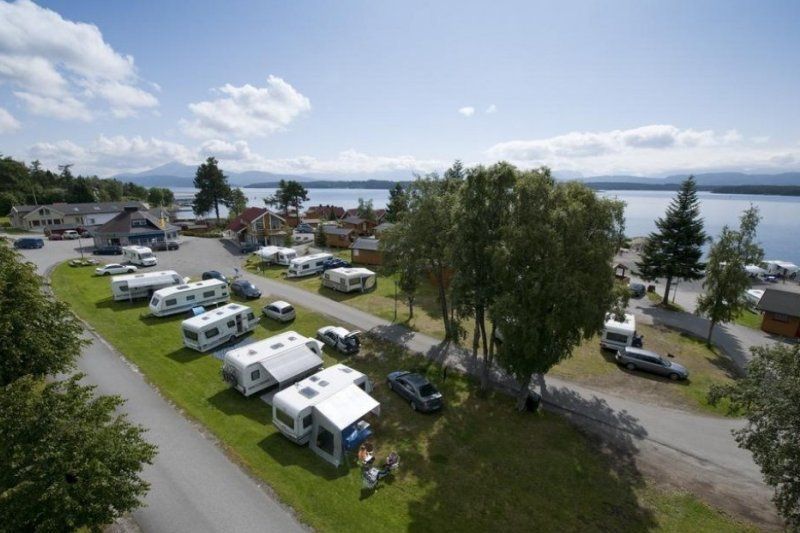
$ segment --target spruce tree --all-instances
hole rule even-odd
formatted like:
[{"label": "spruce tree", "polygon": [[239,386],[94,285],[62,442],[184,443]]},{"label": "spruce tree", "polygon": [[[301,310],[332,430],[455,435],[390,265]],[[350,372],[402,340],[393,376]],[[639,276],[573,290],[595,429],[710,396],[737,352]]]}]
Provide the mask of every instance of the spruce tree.
[{"label": "spruce tree", "polygon": [[674,279],[692,280],[701,279],[705,266],[701,261],[703,244],[708,240],[703,228],[703,220],[700,216],[699,203],[696,186],[693,176],[689,176],[681,185],[678,194],[673,200],[667,210],[665,217],[656,220],[657,231],[650,234],[644,247],[640,261],[636,263],[640,275],[644,280],[651,281],[665,277],[666,283],[663,304],[667,304],[672,283]]}]

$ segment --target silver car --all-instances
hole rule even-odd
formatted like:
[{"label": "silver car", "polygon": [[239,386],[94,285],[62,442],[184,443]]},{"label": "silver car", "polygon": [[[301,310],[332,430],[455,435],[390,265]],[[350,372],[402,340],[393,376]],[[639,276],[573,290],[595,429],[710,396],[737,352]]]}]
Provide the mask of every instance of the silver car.
[{"label": "silver car", "polygon": [[262,313],[266,316],[280,322],[289,322],[295,318],[295,311],[292,305],[284,301],[276,301],[267,305],[262,309]]},{"label": "silver car", "polygon": [[688,370],[680,364],[670,361],[662,357],[657,353],[639,348],[628,347],[618,351],[615,358],[618,364],[623,365],[630,370],[641,370],[668,377],[672,380],[680,380],[687,379],[689,375]]}]

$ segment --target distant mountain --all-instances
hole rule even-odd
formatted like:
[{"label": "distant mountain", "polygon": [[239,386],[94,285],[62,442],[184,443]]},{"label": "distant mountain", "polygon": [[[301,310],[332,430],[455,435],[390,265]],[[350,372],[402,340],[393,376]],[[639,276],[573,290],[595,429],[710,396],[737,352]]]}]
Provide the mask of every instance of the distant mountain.
[{"label": "distant mountain", "polygon": [[[193,187],[193,181],[197,167],[192,165],[187,165],[176,162],[172,162],[148,170],[136,173],[122,173],[111,177],[124,181],[129,181],[142,186],[151,187]],[[256,182],[272,181],[277,182],[283,179],[292,179],[298,181],[307,181],[312,178],[302,176],[277,174],[260,171],[247,171],[242,173],[226,172],[230,185],[243,186]]]},{"label": "distant mountain", "polygon": [[[709,187],[722,186],[757,185],[776,185],[787,186],[800,185],[800,172],[789,172],[777,174],[749,174],[738,172],[719,172],[717,173],[702,173],[694,174],[698,186]],[[670,184],[680,184],[690,173],[673,175],[662,178],[652,178],[628,175],[597,176],[586,178],[577,178],[587,184],[643,184],[660,187]]]}]

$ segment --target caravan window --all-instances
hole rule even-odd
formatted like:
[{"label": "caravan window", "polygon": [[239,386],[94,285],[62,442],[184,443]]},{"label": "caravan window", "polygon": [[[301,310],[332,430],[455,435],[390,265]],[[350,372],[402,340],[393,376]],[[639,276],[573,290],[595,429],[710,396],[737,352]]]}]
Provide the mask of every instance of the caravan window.
[{"label": "caravan window", "polygon": [[122,284],[118,286],[119,290],[123,292],[127,292],[128,290],[128,285],[126,284]]},{"label": "caravan window", "polygon": [[195,295],[187,295],[186,298],[187,301],[194,301],[195,299]]},{"label": "caravan window", "polygon": [[303,266],[302,264],[302,269],[305,270],[309,268],[309,265],[308,264],[304,264]]},{"label": "caravan window", "polygon": [[153,297],[150,303],[151,306],[157,307],[159,303],[159,299],[157,297]]},{"label": "caravan window", "polygon": [[235,327],[236,323],[234,320],[229,320],[231,321],[228,321],[226,325],[227,325],[228,328],[232,328]]},{"label": "caravan window", "polygon": [[312,424],[312,414],[309,414],[303,418],[303,428],[305,429],[311,426]]},{"label": "caravan window", "polygon": [[251,372],[251,381],[255,381],[259,379],[260,379],[260,369],[259,371],[258,369]]},{"label": "caravan window", "polygon": [[210,339],[218,335],[219,335],[219,329],[215,327],[205,332],[205,338]]},{"label": "caravan window", "polygon": [[165,305],[168,306],[173,306],[177,304],[177,299],[169,299],[165,301]]},{"label": "caravan window", "polygon": [[611,332],[606,332],[606,339],[615,342],[623,343],[627,343],[628,339],[628,336],[622,334]]},{"label": "caravan window", "polygon": [[252,321],[256,319],[254,313],[250,312],[247,316],[248,321]]},{"label": "caravan window", "polygon": [[196,332],[191,331],[187,330],[184,330],[184,333],[185,337],[191,340],[196,341],[198,340],[198,336]]},{"label": "caravan window", "polygon": [[209,298],[214,297],[215,293],[213,290],[211,291],[207,291],[203,293],[203,297],[205,298]]},{"label": "caravan window", "polygon": [[275,415],[278,420],[292,430],[294,430],[294,419],[285,412],[279,408],[275,408]]},{"label": "caravan window", "polygon": [[349,279],[349,286],[356,286],[361,284],[361,280],[359,278]]}]

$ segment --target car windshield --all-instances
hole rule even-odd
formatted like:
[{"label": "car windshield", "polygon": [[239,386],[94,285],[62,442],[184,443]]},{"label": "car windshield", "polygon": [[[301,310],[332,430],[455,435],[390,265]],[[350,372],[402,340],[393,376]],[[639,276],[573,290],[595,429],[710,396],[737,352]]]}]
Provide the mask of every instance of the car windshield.
[{"label": "car windshield", "polygon": [[287,306],[283,308],[281,312],[283,314],[287,314],[293,312],[294,310],[292,306]]},{"label": "car windshield", "polygon": [[429,383],[426,383],[419,388],[419,392],[421,397],[429,397],[437,393],[437,391],[433,385]]},{"label": "car windshield", "polygon": [[661,359],[662,364],[667,367],[671,367],[672,365],[673,364],[669,361],[664,359]]}]

